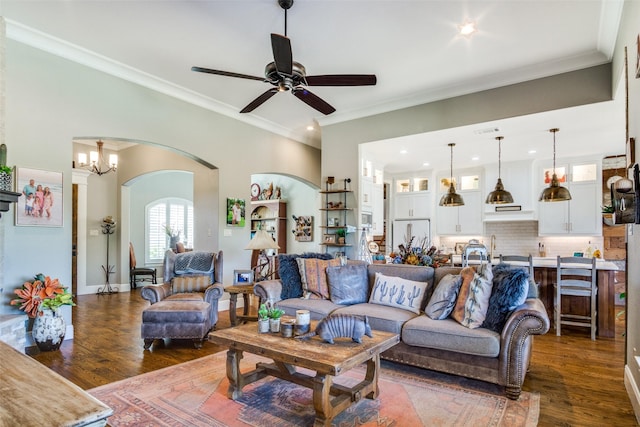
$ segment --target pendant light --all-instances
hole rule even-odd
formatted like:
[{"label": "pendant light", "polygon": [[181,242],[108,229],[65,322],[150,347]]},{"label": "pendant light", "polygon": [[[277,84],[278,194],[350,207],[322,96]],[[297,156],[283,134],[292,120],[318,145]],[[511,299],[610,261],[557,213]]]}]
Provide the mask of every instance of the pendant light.
[{"label": "pendant light", "polygon": [[450,172],[450,185],[449,189],[447,193],[443,195],[439,203],[440,206],[451,207],[461,206],[464,205],[464,201],[460,194],[456,194],[455,187],[453,177],[453,148],[455,145],[455,143],[449,143],[448,145],[451,151]]},{"label": "pendant light", "polygon": [[572,199],[571,195],[568,189],[559,185],[559,183],[556,172],[556,133],[560,130],[557,128],[553,128],[549,131],[553,133],[553,173],[550,185],[544,189],[539,198],[539,201],[548,202],[568,201]]},{"label": "pendant light", "polygon": [[490,192],[487,197],[485,203],[490,204],[500,204],[513,203],[513,199],[512,194],[505,190],[503,184],[501,180],[501,140],[505,137],[501,136],[498,136],[494,139],[498,140],[499,147],[498,170],[498,179],[494,191]]}]

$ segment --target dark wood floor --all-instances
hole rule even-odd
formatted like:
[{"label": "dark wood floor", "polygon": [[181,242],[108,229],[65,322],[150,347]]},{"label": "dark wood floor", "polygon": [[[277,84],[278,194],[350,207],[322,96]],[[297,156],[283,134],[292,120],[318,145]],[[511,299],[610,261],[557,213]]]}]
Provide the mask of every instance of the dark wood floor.
[{"label": "dark wood floor", "polygon": [[[569,332],[557,338],[553,331],[544,336],[535,338],[533,359],[524,384],[524,390],[541,393],[539,426],[630,426],[637,425],[623,382],[624,350],[623,323],[620,322],[617,338],[591,341],[585,331]],[[107,295],[87,295],[78,297],[78,306],[73,308],[75,338],[64,342],[59,352],[31,354],[36,359],[84,389],[91,388],[214,353],[223,350],[207,341],[201,350],[194,349],[191,341],[156,342],[150,351],[144,351],[140,334],[141,311],[149,304],[139,296],[139,289],[132,292]],[[218,328],[229,327],[228,312],[221,312]],[[37,353],[37,349],[31,349],[29,353]]]}]

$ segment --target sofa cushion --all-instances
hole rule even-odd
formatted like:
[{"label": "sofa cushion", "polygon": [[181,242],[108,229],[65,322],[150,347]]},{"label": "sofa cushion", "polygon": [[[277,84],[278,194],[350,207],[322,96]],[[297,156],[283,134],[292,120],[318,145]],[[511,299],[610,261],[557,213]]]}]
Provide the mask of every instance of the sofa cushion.
[{"label": "sofa cushion", "polygon": [[171,282],[172,286],[172,293],[198,292],[204,292],[211,283],[211,277],[207,275],[202,275],[198,276],[182,276],[174,277]]},{"label": "sofa cushion", "polygon": [[321,260],[314,258],[297,258],[303,291],[304,298],[312,298],[329,299],[329,288],[326,271],[327,267],[340,265],[340,259]]},{"label": "sofa cushion", "polygon": [[482,327],[490,329],[496,332],[501,332],[510,313],[517,307],[525,302],[530,287],[529,274],[527,270],[520,268],[515,268],[503,263],[493,267],[493,286],[488,309],[487,314]]},{"label": "sofa cushion", "polygon": [[498,357],[500,350],[500,334],[485,328],[470,329],[450,318],[442,320],[434,320],[426,316],[417,316],[404,324],[401,337],[403,342],[412,346],[431,348],[487,357]]},{"label": "sofa cushion", "polygon": [[319,320],[326,317],[341,306],[334,303],[329,300],[318,299],[291,298],[284,300],[278,301],[276,305],[285,312],[285,315],[295,317],[296,315],[296,310],[309,310],[311,320]]},{"label": "sofa cushion", "polygon": [[490,264],[483,264],[477,267],[477,272],[474,267],[465,267],[460,274],[463,280],[454,310],[450,315],[456,320],[463,325],[469,328],[477,328],[481,326],[485,319],[492,288],[492,272]]},{"label": "sofa cushion", "polygon": [[376,273],[375,281],[369,301],[370,303],[391,306],[410,311],[419,315],[426,290],[430,283],[409,280],[393,276],[387,276],[381,273]]},{"label": "sofa cushion", "polygon": [[441,320],[447,318],[454,308],[462,282],[462,277],[459,275],[448,274],[442,278],[436,287],[425,309],[425,314],[435,320]]},{"label": "sofa cushion", "polygon": [[367,302],[368,291],[367,264],[357,264],[341,266],[335,266],[327,267],[326,271],[329,288],[329,292],[331,301],[337,304],[344,305],[349,305]]},{"label": "sofa cushion", "polygon": [[346,306],[340,306],[333,314],[363,316],[367,316],[371,327],[374,331],[378,330],[400,334],[403,324],[416,316],[412,311],[390,306],[368,303],[364,303]]},{"label": "sofa cushion", "polygon": [[278,254],[278,273],[282,283],[281,299],[295,298],[303,296],[302,284],[297,261],[295,260],[298,258],[307,258],[332,259],[334,255],[326,253],[309,253],[298,254]]}]

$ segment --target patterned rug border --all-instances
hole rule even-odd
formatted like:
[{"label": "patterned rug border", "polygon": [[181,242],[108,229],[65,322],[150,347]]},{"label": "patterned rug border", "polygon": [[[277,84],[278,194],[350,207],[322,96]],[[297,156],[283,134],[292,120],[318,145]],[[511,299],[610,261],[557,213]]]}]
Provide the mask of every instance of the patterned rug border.
[{"label": "patterned rug border", "polygon": [[[154,402],[149,403],[136,396],[137,387],[148,383],[149,378],[162,378],[162,387],[181,389],[186,378],[190,384],[195,382],[193,371],[207,365],[222,367],[223,384],[217,390],[209,390],[211,394],[222,394],[226,400],[226,375],[225,371],[226,351],[217,353],[122,380],[94,388],[86,391],[98,398],[112,394],[117,403],[114,408],[114,417],[119,416],[118,411],[127,405],[134,406],[136,411],[143,412],[163,425],[177,426],[208,425],[221,426],[242,425],[246,426],[261,425],[239,416],[234,419],[220,421],[199,413],[177,414],[175,401],[166,400],[164,396],[156,397]],[[496,409],[484,426],[513,426],[518,419],[524,427],[536,426],[539,418],[540,393],[523,391],[519,401],[512,401],[506,398],[502,387],[484,382],[422,369],[383,360],[381,364],[380,382],[387,381],[401,384],[406,387],[433,388],[449,396],[451,392],[464,394],[466,398],[492,402]],[[382,418],[371,424],[362,421],[356,415],[357,421],[350,420],[339,425],[350,426],[378,425],[401,426],[392,420]],[[256,355],[245,353],[241,363],[243,371],[251,369],[257,362],[270,360]],[[257,397],[251,394],[257,387],[265,387],[268,382],[282,381],[270,376],[255,383],[245,387],[245,401],[247,396]],[[467,425],[459,420],[444,420],[440,423],[433,424],[433,421],[426,425]],[[241,400],[235,402],[228,400],[227,404],[250,408],[254,404]],[[135,418],[132,414],[127,423],[108,424],[112,426],[136,426]],[[352,369],[352,373],[363,374],[366,369],[362,366]],[[349,372],[336,378],[336,382],[348,377]],[[364,399],[353,407],[360,405],[365,401],[374,402]],[[128,407],[124,411],[131,412]],[[120,396],[114,396],[120,391]],[[288,425],[285,420],[283,425]]]}]

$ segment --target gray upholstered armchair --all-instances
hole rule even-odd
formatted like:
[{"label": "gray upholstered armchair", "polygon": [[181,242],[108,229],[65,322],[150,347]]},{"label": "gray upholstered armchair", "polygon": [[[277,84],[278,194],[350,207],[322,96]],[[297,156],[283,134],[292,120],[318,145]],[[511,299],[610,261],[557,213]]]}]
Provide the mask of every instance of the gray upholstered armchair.
[{"label": "gray upholstered armchair", "polygon": [[141,296],[153,305],[162,301],[187,303],[191,301],[200,302],[206,302],[210,304],[209,319],[208,323],[213,330],[218,319],[218,302],[224,292],[224,287],[222,283],[223,271],[223,251],[217,253],[196,251],[175,254],[169,249],[165,254],[163,266],[163,283],[159,285],[149,285],[142,288]]}]

